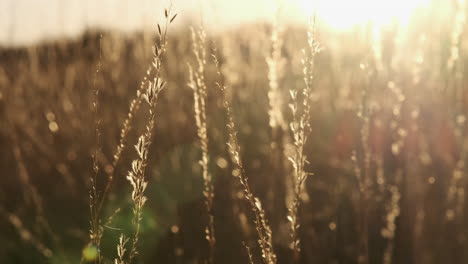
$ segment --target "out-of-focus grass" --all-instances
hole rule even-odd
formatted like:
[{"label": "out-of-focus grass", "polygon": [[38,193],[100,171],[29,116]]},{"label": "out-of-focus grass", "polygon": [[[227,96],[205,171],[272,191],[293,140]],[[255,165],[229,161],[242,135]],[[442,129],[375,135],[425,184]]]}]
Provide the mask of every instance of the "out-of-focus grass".
[{"label": "out-of-focus grass", "polygon": [[[466,115],[466,47],[464,34],[460,35],[459,56],[453,69],[446,68],[453,49],[451,16],[432,16],[422,13],[408,28],[400,29],[395,24],[382,30],[381,39],[373,40],[371,26],[338,33],[319,26],[318,37],[324,49],[317,56],[311,108],[311,134],[305,148],[309,163],[305,169],[315,174],[306,181],[306,194],[299,212],[302,263],[357,263],[359,231],[359,184],[351,158],[353,150],[362,158],[361,132],[362,120],[357,116],[364,86],[369,90],[369,142],[371,158],[369,197],[369,263],[382,263],[384,253],[390,242],[380,232],[386,225],[387,207],[391,200],[390,186],[397,186],[401,195],[392,252],[394,263],[465,263],[468,259],[465,251],[467,235],[466,206],[460,196],[467,186],[464,165],[456,188],[460,199],[450,199],[453,170],[466,158],[462,148],[466,135],[463,121]],[[124,36],[111,32],[102,32],[102,52],[99,56],[99,33],[89,31],[80,40],[49,43],[26,48],[1,48],[0,53],[0,214],[0,263],[78,263],[88,240],[88,180],[92,172],[91,154],[94,148],[94,120],[91,104],[93,95],[92,82],[99,58],[102,68],[95,79],[99,90],[102,153],[97,158],[102,169],[96,186],[102,191],[112,153],[118,141],[121,123],[151,59],[151,37],[138,34]],[[198,164],[200,156],[194,118],[192,92],[188,87],[187,62],[193,60],[188,30],[171,33],[166,59],[163,64],[167,87],[160,97],[153,143],[148,160],[148,202],[143,211],[139,262],[144,263],[195,263],[207,258],[208,251],[204,231],[207,219],[203,203],[201,170]],[[208,50],[216,46],[225,80],[231,87],[229,91],[245,168],[253,191],[260,199],[272,226],[273,242],[279,263],[290,263],[291,255],[284,194],[292,170],[288,164],[280,172],[271,159],[273,135],[269,126],[268,78],[265,58],[270,50],[270,27],[259,23],[208,37]],[[215,186],[214,212],[216,236],[215,263],[239,263],[248,261],[241,241],[247,241],[257,259],[256,235],[248,206],[244,202],[226,150],[227,136],[220,92],[215,85],[215,67],[209,61],[206,78],[208,87],[207,110],[210,164]],[[129,183],[124,179],[134,158],[133,149],[124,152],[121,162],[116,169],[114,184],[104,210],[105,218],[120,208],[111,225],[104,229],[102,252],[107,264],[116,256],[116,245],[121,232],[129,233],[133,230]],[[301,49],[306,46],[305,28],[290,26],[282,36],[285,43],[282,51],[286,64],[279,88],[287,103],[291,87],[302,88]],[[128,146],[133,146],[145,123],[143,105],[130,132]],[[41,215],[32,196],[30,185],[37,189],[51,233],[39,221]],[[39,241],[53,251],[52,258],[42,255],[34,241]],[[22,220],[24,231],[7,221],[10,213]],[[396,153],[394,143],[399,138],[403,142],[400,153]],[[376,61],[375,44],[381,47],[381,61]],[[286,120],[291,118],[286,104],[281,106]],[[391,88],[398,87],[404,98],[399,98]],[[28,177],[21,176],[21,164],[25,165]],[[15,148],[19,149],[23,160],[18,160],[14,153]],[[22,237],[26,229],[33,237]],[[401,109],[394,113],[399,101]]]}]

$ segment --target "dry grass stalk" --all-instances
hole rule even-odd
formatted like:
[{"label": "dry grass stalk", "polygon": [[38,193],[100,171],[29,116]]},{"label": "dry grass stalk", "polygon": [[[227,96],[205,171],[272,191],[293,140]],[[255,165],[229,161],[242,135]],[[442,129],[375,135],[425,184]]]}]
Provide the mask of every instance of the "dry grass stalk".
[{"label": "dry grass stalk", "polygon": [[189,87],[193,90],[194,100],[194,110],[197,129],[197,133],[200,143],[202,152],[202,156],[199,162],[202,168],[204,185],[203,194],[205,198],[205,204],[209,220],[205,229],[205,237],[209,244],[210,250],[208,263],[213,263],[215,241],[214,218],[213,209],[214,189],[212,176],[209,170],[208,138],[207,131],[206,109],[207,87],[205,81],[206,52],[205,45],[206,35],[204,30],[201,26],[198,30],[191,28],[193,46],[194,44],[193,50],[197,63],[195,70],[189,64]]},{"label": "dry grass stalk", "polygon": [[112,163],[110,168],[105,170],[108,176],[108,180],[100,200],[100,203],[98,208],[98,212],[101,211],[113,181],[115,169],[119,162],[122,154],[125,147],[128,134],[131,129],[131,124],[133,120],[135,115],[139,108],[143,99],[144,92],[147,86],[149,75],[150,77],[152,70],[151,66],[147,69],[146,75],[142,81],[141,81],[139,89],[137,90],[136,97],[131,101],[128,112],[126,118],[122,124],[122,129],[121,127],[119,142],[114,152],[113,157]]},{"label": "dry grass stalk", "polygon": [[459,61],[460,55],[460,43],[462,39],[464,31],[464,27],[466,22],[465,8],[466,4],[465,5],[465,0],[456,0],[452,2],[454,2],[454,6],[456,10],[455,16],[454,18],[455,20],[453,24],[454,25],[451,38],[451,45],[450,54],[449,58],[447,62],[447,69],[450,71],[455,70],[457,62]]},{"label": "dry grass stalk", "polygon": [[404,95],[403,91],[398,85],[393,82],[389,82],[388,87],[395,97],[396,101],[393,105],[392,114],[391,129],[394,136],[393,142],[391,146],[392,152],[395,156],[399,155],[404,145],[404,139],[407,133],[401,126],[401,113],[403,104],[406,100],[406,96]]},{"label": "dry grass stalk", "polygon": [[[383,260],[384,264],[390,264],[392,263],[394,244],[395,244],[394,240],[396,229],[396,219],[400,213],[400,206],[399,202],[401,197],[400,190],[400,183],[402,175],[402,170],[399,168],[395,174],[395,178],[393,182],[387,182],[386,188],[391,192],[390,200],[386,207],[387,214],[386,217],[386,226],[381,231],[382,236],[387,239],[387,244],[384,251]],[[395,103],[393,104],[392,115],[391,128],[393,135],[393,141],[391,146],[392,152],[395,156],[399,156],[404,144],[404,139],[406,132],[401,126],[401,112],[402,106],[406,99],[402,89],[393,82],[389,82],[388,87],[395,97]]]},{"label": "dry grass stalk", "polygon": [[156,77],[154,80],[149,83],[145,96],[146,101],[149,105],[149,118],[145,133],[140,136],[136,145],[135,146],[138,156],[139,157],[132,162],[132,168],[127,177],[133,188],[132,197],[134,205],[133,211],[134,213],[134,222],[136,229],[133,238],[131,252],[130,250],[129,262],[130,264],[137,253],[137,244],[139,236],[142,209],[148,197],[143,196],[148,183],[145,178],[145,171],[147,164],[147,157],[150,145],[151,145],[152,131],[154,127],[156,100],[159,94],[164,87],[165,82]]},{"label": "dry grass stalk", "polygon": [[289,205],[287,218],[290,224],[291,232],[291,244],[290,246],[293,251],[295,261],[298,260],[300,252],[300,240],[298,236],[298,230],[300,226],[298,219],[298,214],[304,183],[309,174],[305,172],[304,168],[307,162],[307,158],[304,152],[304,148],[311,130],[310,123],[310,110],[311,92],[315,66],[314,63],[316,54],[321,50],[316,38],[315,27],[315,21],[312,21],[307,33],[308,37],[308,46],[307,50],[303,50],[304,58],[302,61],[303,67],[304,81],[305,85],[301,92],[302,100],[302,104],[300,105],[299,91],[296,89],[291,89],[290,94],[292,102],[289,106],[291,110],[293,119],[290,124],[290,128],[293,136],[293,154],[289,158],[293,167],[293,184],[294,194],[292,204]]},{"label": "dry grass stalk", "polygon": [[[262,254],[262,259],[265,264],[275,264],[277,259],[273,249],[272,236],[272,232],[266,218],[265,212],[259,199],[253,195],[244,168],[240,155],[240,148],[237,137],[237,129],[234,122],[232,114],[231,107],[226,95],[226,86],[219,81],[217,84],[223,95],[223,106],[226,112],[228,121],[226,126],[228,130],[229,138],[227,143],[230,156],[236,168],[234,175],[239,181],[244,193],[244,197],[250,205],[255,217],[254,223],[255,223],[257,233],[259,237],[258,241]],[[222,75],[220,71],[219,63],[215,55],[213,56],[214,62],[216,66],[219,79],[222,80]]]},{"label": "dry grass stalk", "polygon": [[284,130],[288,129],[282,113],[283,98],[279,90],[279,83],[283,75],[285,62],[285,58],[282,56],[283,40],[281,36],[283,32],[282,28],[279,24],[279,10],[277,10],[274,21],[273,21],[271,38],[272,50],[271,54],[266,58],[268,69],[268,75],[269,87],[268,96],[270,107],[269,112],[269,123],[272,128],[280,127]]},{"label": "dry grass stalk", "polygon": [[142,217],[142,210],[147,198],[144,194],[148,183],[145,178],[145,172],[147,165],[147,157],[151,143],[153,129],[155,124],[156,105],[158,96],[165,86],[166,82],[161,78],[162,64],[162,60],[167,48],[167,30],[170,23],[175,19],[176,15],[172,15],[170,9],[165,11],[165,24],[163,30],[158,23],[158,27],[159,41],[153,46],[153,58],[154,76],[152,81],[150,81],[144,94],[144,98],[149,106],[149,114],[145,132],[139,138],[135,146],[138,156],[132,163],[132,168],[129,172],[127,179],[131,184],[133,188],[132,196],[135,230],[132,239],[132,243],[128,259],[128,263],[132,263],[133,260],[138,253],[137,247],[140,231],[140,225]]},{"label": "dry grass stalk", "polygon": [[119,239],[119,242],[117,246],[117,257],[114,262],[116,264],[125,264],[125,257],[126,249],[126,245],[130,239],[126,238],[122,233]]},{"label": "dry grass stalk", "polygon": [[[373,61],[374,70],[379,73],[384,74],[386,70],[385,65],[382,58],[383,57],[382,36],[382,29],[380,25],[373,25],[372,28],[371,44]],[[374,155],[375,169],[375,181],[377,184],[379,193],[376,195],[382,195],[385,191],[385,181],[386,183],[384,164],[385,157],[384,156],[384,152],[377,151]],[[383,124],[380,119],[376,119],[374,122],[374,127],[379,127]]]},{"label": "dry grass stalk", "polygon": [[399,203],[401,196],[399,190],[398,185],[390,185],[389,187],[391,194],[391,198],[390,202],[386,206],[387,213],[386,220],[386,224],[385,228],[381,232],[382,236],[388,240],[388,244],[386,246],[384,251],[383,262],[385,264],[392,264],[392,257],[394,246],[394,240],[396,228],[396,223],[395,225],[396,219],[400,213],[400,208]]},{"label": "dry grass stalk", "polygon": [[[113,158],[111,166],[105,170],[108,176],[108,180],[102,195],[99,206],[98,212],[100,212],[106,199],[114,178],[115,169],[119,162],[122,154],[126,146],[127,137],[132,127],[131,125],[135,116],[136,112],[139,110],[141,103],[144,98],[144,93],[146,89],[148,82],[154,68],[151,64],[146,71],[146,75],[140,83],[140,87],[138,89],[136,93],[136,97],[131,101],[127,115],[122,125],[120,132],[119,142],[113,154]],[[172,23],[177,16],[177,13],[169,19],[169,23]],[[159,24],[158,26],[158,34],[164,33],[165,35],[167,32],[162,32]]]},{"label": "dry grass stalk", "polygon": [[[371,152],[369,140],[370,128],[370,119],[371,113],[369,98],[369,83],[364,83],[361,92],[361,99],[357,115],[360,120],[361,125],[360,130],[360,142],[362,150],[361,155],[357,155],[354,152],[352,159],[359,168],[356,175],[359,185],[359,233],[360,235],[359,240],[358,263],[363,264],[367,264],[369,261],[368,238],[368,221],[371,180],[370,170],[371,160]],[[365,75],[365,81],[368,82],[371,73],[368,65],[361,62],[360,68]]]},{"label": "dry grass stalk", "polygon": [[[287,150],[291,144],[291,139],[289,136],[289,127],[286,121],[283,113],[283,109],[285,101],[282,91],[282,87],[285,73],[284,69],[287,61],[283,55],[284,41],[284,25],[280,23],[280,18],[281,10],[279,1],[276,1],[276,10],[271,27],[272,32],[270,38],[271,49],[269,53],[266,57],[268,72],[267,76],[269,85],[268,95],[269,107],[268,113],[269,115],[269,124],[271,128],[271,156],[270,154],[272,170],[276,172],[271,175],[271,180],[267,197],[269,201],[269,205],[272,211],[278,211],[279,214],[286,214],[285,209],[292,202],[294,194],[292,175],[288,175],[289,165]],[[278,229],[278,222],[272,221],[271,225],[273,229]],[[284,204],[282,202],[281,193],[284,193]]]},{"label": "dry grass stalk", "polygon": [[102,259],[100,252],[100,248],[101,240],[103,233],[103,227],[100,220],[99,213],[99,196],[97,190],[97,178],[99,173],[98,154],[101,150],[100,149],[100,131],[99,108],[99,89],[96,85],[96,78],[100,71],[101,65],[101,46],[102,34],[100,37],[100,48],[99,52],[100,56],[97,67],[94,77],[93,81],[94,97],[94,101],[92,105],[95,127],[94,131],[95,133],[95,140],[96,140],[94,152],[92,157],[93,163],[93,173],[90,178],[90,182],[91,186],[89,193],[90,203],[90,228],[89,232],[90,244],[88,247],[95,247],[98,253],[95,260],[94,259],[95,263],[101,263]]},{"label": "dry grass stalk", "polygon": [[466,20],[465,10],[466,5],[464,0],[454,1],[456,10],[454,27],[451,38],[451,45],[450,56],[447,62],[447,69],[450,75],[449,87],[453,93],[453,98],[457,98],[454,104],[455,108],[453,125],[455,134],[460,145],[459,157],[452,172],[448,193],[448,208],[446,216],[449,221],[456,219],[459,223],[463,221],[465,198],[466,174],[466,166],[465,161],[468,155],[468,138],[466,134],[466,113],[463,99],[465,96],[463,80],[463,61],[460,60],[462,54],[461,41],[463,41],[463,37]]},{"label": "dry grass stalk", "polygon": [[253,255],[252,255],[250,247],[244,242],[243,241],[243,246],[245,247],[247,254],[249,262],[249,264],[254,264],[253,259]]}]

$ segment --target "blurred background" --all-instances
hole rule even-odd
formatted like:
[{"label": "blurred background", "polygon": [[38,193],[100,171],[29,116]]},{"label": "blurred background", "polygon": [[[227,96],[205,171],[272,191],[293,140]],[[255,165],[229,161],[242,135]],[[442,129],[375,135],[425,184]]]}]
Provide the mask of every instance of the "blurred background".
[{"label": "blurred background", "polygon": [[[299,212],[301,249],[299,263],[364,263],[359,259],[363,235],[359,226],[363,218],[367,219],[368,263],[468,263],[468,237],[467,206],[465,202],[468,137],[465,125],[468,99],[466,92],[467,31],[465,26],[467,7],[464,0],[331,0],[327,1],[213,0],[173,0],[171,10],[179,15],[169,29],[167,52],[163,62],[163,75],[168,84],[158,99],[156,121],[146,174],[148,203],[144,207],[137,263],[205,263],[209,253],[204,231],[208,218],[204,207],[202,170],[198,163],[201,153],[195,122],[192,90],[188,87],[189,75],[188,64],[196,65],[190,28],[203,25],[207,32],[206,51],[218,55],[237,126],[242,159],[254,194],[261,200],[273,232],[273,244],[279,263],[292,263],[287,207],[290,202],[292,166],[288,159],[292,148],[289,124],[292,120],[289,90],[304,88],[302,61],[307,43],[308,22],[316,14],[316,37],[322,50],[316,55],[311,100],[311,133],[305,147],[308,163],[304,169],[313,174],[306,181]],[[114,263],[119,235],[133,233],[131,194],[132,189],[126,177],[136,156],[133,146],[146,125],[147,109],[143,105],[135,115],[121,160],[114,169],[112,160],[129,107],[152,61],[152,48],[157,38],[157,23],[164,23],[164,9],[171,5],[170,1],[148,0],[135,1],[113,0],[0,0],[0,231],[0,263],[86,263],[90,228],[89,192],[93,173],[93,153],[98,149],[97,162],[100,168],[96,184],[98,193],[104,190],[109,172],[114,172],[115,178],[102,214],[105,223],[100,253],[103,263]],[[245,201],[227,151],[226,119],[214,64],[209,57],[205,74],[208,90],[207,106],[210,170],[214,178],[215,263],[249,263],[243,241],[252,248],[255,264],[261,261],[251,210]],[[368,197],[367,214],[361,212],[363,192]],[[272,83],[277,83],[277,100],[271,103]],[[279,123],[272,122],[271,108],[279,112]],[[96,121],[100,124],[100,137],[95,136]],[[362,176],[368,180],[366,188],[362,188]],[[96,114],[93,104],[96,100],[99,106]]]},{"label": "blurred background", "polygon": [[[90,28],[99,28],[117,30],[126,32],[139,31],[146,27],[154,26],[156,16],[155,12],[169,6],[169,1],[165,0],[104,0],[100,1],[84,0],[3,0],[0,4],[1,17],[0,22],[1,31],[0,36],[0,42],[4,45],[27,45],[50,39],[58,39],[63,37],[76,38],[86,30]],[[282,19],[287,23],[304,23],[316,11],[321,20],[321,24],[326,24],[337,30],[348,30],[354,26],[371,21],[378,24],[387,24],[392,21],[407,24],[412,14],[419,9],[425,9],[429,6],[430,0],[392,1],[381,1],[359,0],[350,1],[334,0],[318,0],[314,1],[304,0],[279,1],[259,0],[250,1],[242,0],[236,1],[220,0],[173,0],[173,7],[174,11],[181,14],[178,24],[193,20],[204,22],[207,28],[225,29],[227,27],[261,21],[271,21],[275,15],[275,10],[280,8]],[[451,8],[445,1],[439,1],[438,12],[444,12]]]},{"label": "blurred background", "polygon": [[[77,38],[87,29],[94,28],[112,29],[125,32],[140,31],[146,27],[155,27],[157,12],[169,6],[169,1],[163,0],[140,0],[136,1],[124,0],[85,1],[79,0],[3,0],[0,4],[1,19],[0,23],[1,29],[0,38],[2,45],[26,45],[50,39],[58,39],[62,37]],[[270,1],[264,0],[248,1],[244,0],[234,1],[219,1],[202,0],[198,1],[186,0],[174,0],[173,5],[174,11],[182,15],[177,22],[180,26],[184,22],[203,19],[207,26],[216,28],[247,23],[259,20],[264,20],[272,16],[274,9]],[[301,9],[300,1],[295,0],[287,5],[288,12],[300,12],[301,18],[289,18],[304,20],[307,16]]]}]

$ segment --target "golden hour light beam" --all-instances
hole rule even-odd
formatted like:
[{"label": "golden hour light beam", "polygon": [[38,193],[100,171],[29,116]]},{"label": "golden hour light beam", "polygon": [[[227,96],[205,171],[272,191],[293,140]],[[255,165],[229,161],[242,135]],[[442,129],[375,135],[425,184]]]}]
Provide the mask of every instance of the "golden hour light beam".
[{"label": "golden hour light beam", "polygon": [[429,4],[429,0],[351,0],[318,0],[314,1],[308,0],[295,0],[300,8],[306,15],[310,15],[316,12],[319,19],[329,26],[338,30],[345,30],[360,24],[371,23],[378,25],[384,25],[396,21],[402,24],[407,24],[411,16],[416,9],[423,8]]}]

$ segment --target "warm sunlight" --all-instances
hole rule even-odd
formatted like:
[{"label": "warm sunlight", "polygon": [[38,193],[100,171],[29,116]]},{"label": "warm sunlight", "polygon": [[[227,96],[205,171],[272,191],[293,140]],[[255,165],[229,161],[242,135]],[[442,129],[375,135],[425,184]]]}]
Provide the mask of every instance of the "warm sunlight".
[{"label": "warm sunlight", "polygon": [[383,25],[395,20],[397,20],[403,24],[407,23],[412,13],[418,8],[424,7],[428,2],[428,0],[395,0],[391,1],[385,0],[356,0],[352,1],[346,0],[319,0],[315,1],[305,0],[297,0],[302,9],[308,14],[311,14],[317,10],[318,17],[325,23],[334,28],[343,30],[348,29],[356,25],[368,22]]},{"label": "warm sunlight", "polygon": [[341,263],[370,264],[468,263],[468,0],[0,0],[0,263],[23,264],[149,264],[153,263],[254,264],[296,264]]}]

